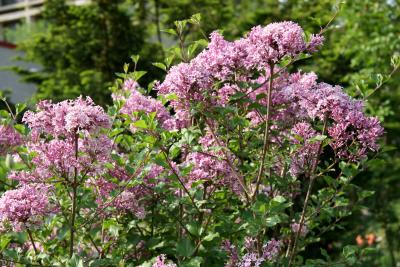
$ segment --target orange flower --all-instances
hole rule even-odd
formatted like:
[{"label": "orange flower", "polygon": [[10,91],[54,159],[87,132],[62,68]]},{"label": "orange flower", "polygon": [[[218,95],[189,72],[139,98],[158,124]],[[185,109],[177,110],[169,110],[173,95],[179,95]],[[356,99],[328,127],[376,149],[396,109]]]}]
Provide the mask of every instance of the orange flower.
[{"label": "orange flower", "polygon": [[372,233],[371,233],[366,236],[367,242],[368,245],[370,246],[374,244],[376,240],[376,235]]},{"label": "orange flower", "polygon": [[363,246],[364,244],[364,240],[362,236],[361,235],[357,235],[356,239],[355,239],[357,243],[358,246]]}]

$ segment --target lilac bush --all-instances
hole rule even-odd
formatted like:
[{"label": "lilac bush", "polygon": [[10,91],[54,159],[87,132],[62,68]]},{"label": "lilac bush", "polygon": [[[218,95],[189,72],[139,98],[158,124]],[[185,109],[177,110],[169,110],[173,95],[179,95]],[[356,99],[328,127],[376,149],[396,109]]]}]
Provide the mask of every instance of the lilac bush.
[{"label": "lilac bush", "polygon": [[[324,233],[334,228],[342,218],[350,214],[358,202],[370,194],[350,183],[367,163],[369,156],[379,150],[378,139],[384,132],[378,120],[365,114],[362,101],[350,98],[340,86],[319,82],[316,74],[293,70],[293,63],[318,51],[324,40],[322,34],[313,34],[308,40],[300,26],[293,22],[280,22],[254,28],[240,40],[228,41],[218,32],[213,32],[206,48],[189,60],[189,47],[182,43],[178,54],[184,61],[168,69],[165,80],[156,82],[148,91],[140,87],[138,81],[143,72],[135,71],[122,73],[111,93],[115,104],[106,111],[93,103],[89,97],[55,103],[43,100],[31,111],[26,111],[20,125],[16,120],[17,115],[10,109],[0,129],[2,155],[12,155],[15,161],[7,167],[8,176],[3,185],[5,191],[0,199],[1,242],[2,250],[9,261],[48,265],[71,264],[93,266],[295,266],[323,264],[325,259],[303,259],[302,253]],[[350,246],[345,246],[342,260],[351,264],[365,253]],[[184,24],[177,23],[176,34],[182,35]],[[350,198],[350,194],[357,194],[357,200]]]}]

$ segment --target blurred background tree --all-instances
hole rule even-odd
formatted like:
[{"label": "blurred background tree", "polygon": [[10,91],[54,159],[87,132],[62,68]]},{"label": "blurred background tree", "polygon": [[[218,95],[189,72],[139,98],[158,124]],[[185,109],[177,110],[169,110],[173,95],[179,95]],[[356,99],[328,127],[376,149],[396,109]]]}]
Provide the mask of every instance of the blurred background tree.
[{"label": "blurred background tree", "polygon": [[383,142],[383,153],[366,165],[366,170],[355,178],[356,184],[376,192],[361,208],[344,222],[345,228],[325,233],[314,249],[304,252],[308,257],[321,253],[319,248],[325,248],[332,257],[340,251],[344,244],[356,244],[356,236],[360,235],[364,241],[367,234],[373,234],[378,237],[370,246],[378,249],[366,266],[395,266],[400,259],[400,189],[400,154],[399,149],[400,137],[400,78],[397,71],[400,48],[400,2],[396,0],[353,0],[343,4],[330,0],[156,0],[121,0],[117,1],[99,0],[85,6],[69,6],[62,0],[48,0],[41,20],[46,27],[27,35],[18,45],[26,54],[26,59],[40,63],[43,67],[42,71],[34,73],[18,69],[25,79],[36,82],[38,87],[37,99],[48,98],[57,100],[74,97],[80,94],[92,96],[98,103],[107,104],[110,100],[107,88],[114,79],[114,72],[122,72],[122,67],[132,54],[141,54],[140,68],[149,71],[140,82],[145,85],[154,79],[162,79],[162,73],[151,65],[166,55],[168,47],[177,42],[176,36],[165,33],[165,29],[174,28],[174,21],[186,19],[196,13],[202,13],[201,30],[192,27],[185,33],[187,45],[216,29],[222,30],[228,39],[240,37],[253,26],[283,20],[293,20],[310,32],[317,32],[330,21],[340,5],[340,11],[327,32],[325,45],[320,52],[311,59],[296,64],[305,71],[314,70],[322,80],[342,86],[356,97],[368,97],[366,108],[369,113],[381,117],[387,133]]},{"label": "blurred background tree", "polygon": [[[19,43],[19,48],[26,52],[25,60],[36,62],[42,66],[41,71],[33,73],[22,69],[16,69],[26,80],[37,84],[37,99],[50,98],[56,100],[76,97],[81,94],[90,96],[98,103],[105,104],[110,102],[108,87],[114,78],[115,72],[121,72],[123,63],[129,61],[129,57],[133,54],[140,54],[147,59],[141,67],[146,68],[152,65],[145,65],[160,56],[161,49],[159,45],[146,43],[147,34],[140,12],[129,12],[123,5],[123,1],[99,0],[87,5],[76,6],[67,4],[65,0],[48,0],[45,5],[41,20],[46,26],[44,30],[35,32],[30,36]],[[157,72],[150,72],[154,75],[150,79],[157,77]]]}]

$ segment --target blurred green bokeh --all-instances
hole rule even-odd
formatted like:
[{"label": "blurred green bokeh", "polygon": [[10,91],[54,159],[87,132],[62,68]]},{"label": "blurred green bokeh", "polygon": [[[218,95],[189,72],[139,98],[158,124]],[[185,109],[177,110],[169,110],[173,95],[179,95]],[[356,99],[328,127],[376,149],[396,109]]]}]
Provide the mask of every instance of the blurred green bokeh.
[{"label": "blurred green bokeh", "polygon": [[[319,247],[325,248],[332,256],[340,252],[342,244],[356,244],[355,237],[373,233],[378,239],[372,246],[378,248],[378,256],[374,255],[366,266],[395,266],[400,259],[400,153],[398,149],[400,141],[400,77],[391,64],[391,59],[400,54],[400,2],[396,0],[353,0],[343,3],[330,0],[169,0],[97,0],[88,5],[78,6],[68,5],[62,0],[48,0],[40,20],[33,25],[22,25],[6,32],[7,38],[18,43],[20,49],[25,52],[26,60],[38,63],[43,67],[41,71],[33,73],[20,68],[14,68],[25,80],[36,83],[38,90],[35,100],[47,98],[58,100],[75,97],[81,94],[89,95],[98,103],[105,105],[110,102],[108,87],[112,84],[116,72],[122,72],[124,63],[129,61],[132,54],[140,54],[139,69],[149,71],[140,82],[145,86],[155,79],[162,79],[165,74],[151,64],[163,59],[169,46],[178,40],[162,30],[174,27],[174,21],[186,19],[197,13],[202,15],[201,29],[192,28],[186,33],[187,43],[202,38],[217,29],[222,30],[227,39],[239,38],[255,25],[285,20],[295,21],[310,33],[318,32],[339,11],[327,32],[325,46],[312,58],[297,64],[300,69],[316,72],[323,81],[343,86],[350,94],[359,95],[359,91],[365,91],[379,86],[379,90],[369,98],[366,104],[367,112],[380,118],[386,128],[386,135],[382,142],[383,152],[378,155],[371,166],[356,178],[356,183],[363,188],[375,191],[374,196],[364,203],[365,207],[355,213],[344,222],[345,229],[337,228],[325,234],[315,248],[305,252],[310,257],[320,252]],[[380,80],[387,81],[380,86]]]}]

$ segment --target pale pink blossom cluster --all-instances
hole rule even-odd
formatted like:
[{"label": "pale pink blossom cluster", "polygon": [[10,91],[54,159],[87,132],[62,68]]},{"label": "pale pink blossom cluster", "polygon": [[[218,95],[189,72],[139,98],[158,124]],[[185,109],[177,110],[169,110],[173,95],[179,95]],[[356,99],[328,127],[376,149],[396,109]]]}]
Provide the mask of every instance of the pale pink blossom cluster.
[{"label": "pale pink blossom cluster", "polygon": [[[202,180],[210,181],[213,186],[226,186],[236,193],[240,193],[242,189],[235,176],[232,163],[233,165],[235,158],[233,154],[227,151],[226,147],[221,147],[209,130],[207,134],[200,138],[199,142],[203,151],[199,152],[192,152],[187,155],[184,165],[189,165],[193,166],[189,175],[188,185],[195,181]],[[231,165],[227,162],[230,161]]]},{"label": "pale pink blossom cluster", "polygon": [[164,254],[162,254],[156,257],[156,261],[152,264],[152,267],[176,267],[177,265],[171,262],[169,264],[167,261],[166,255]]},{"label": "pale pink blossom cluster", "polygon": [[0,125],[0,155],[2,155],[8,152],[14,147],[19,145],[22,144],[22,138],[20,134],[12,127],[8,125]]},{"label": "pale pink blossom cluster", "polygon": [[290,167],[290,171],[293,176],[296,176],[301,173],[310,171],[316,159],[317,155],[316,155],[319,147],[319,143],[315,141],[309,140],[317,135],[317,131],[313,129],[309,123],[305,122],[302,122],[295,124],[291,130],[292,132],[292,143],[298,145],[297,149],[295,151],[292,156],[292,163]]},{"label": "pale pink blossom cluster", "polygon": [[43,186],[37,187],[29,185],[23,185],[16,189],[7,191],[0,197],[0,219],[1,225],[0,229],[6,230],[8,225],[10,226],[13,231],[18,232],[25,230],[28,227],[34,227],[43,221],[43,216],[49,215],[52,211],[51,205],[47,196],[49,188]]},{"label": "pale pink blossom cluster", "polygon": [[[139,90],[139,84],[135,81],[131,79],[127,79],[124,83],[122,92],[117,92],[113,94],[113,100],[123,100],[123,105],[120,111],[122,114],[126,114],[130,116],[133,122],[137,121],[140,117],[141,113],[148,114],[155,113],[155,116],[161,127],[167,130],[173,130],[178,128],[176,121],[170,114],[168,110],[162,103],[162,102],[149,96],[143,95]],[[135,132],[135,126],[131,126],[131,130]]]},{"label": "pale pink blossom cluster", "polygon": [[[290,226],[293,233],[297,234],[297,233],[300,229],[300,223],[294,222],[290,225]],[[301,236],[303,237],[307,235],[308,231],[309,231],[307,225],[303,224],[301,228],[300,235]]]},{"label": "pale pink blossom cluster", "polygon": [[[238,91],[235,85],[224,84],[228,82],[248,81],[255,70],[264,70],[268,64],[276,62],[285,56],[294,56],[302,52],[308,52],[308,47],[313,50],[322,43],[323,37],[314,37],[308,45],[304,39],[304,33],[300,26],[292,22],[271,23],[265,27],[258,26],[253,28],[247,36],[236,41],[232,42],[227,41],[218,32],[213,32],[210,37],[210,42],[207,49],[202,52],[188,63],[182,63],[171,68],[163,83],[159,84],[157,88],[160,94],[175,94],[179,99],[170,102],[179,116],[176,118],[183,123],[190,121],[190,105],[200,101],[207,105],[214,104],[219,101],[226,101],[228,96]],[[219,82],[223,82],[224,86],[222,90],[218,90],[214,84]]]},{"label": "pale pink blossom cluster", "polygon": [[263,258],[268,259],[266,260],[272,261],[278,257],[278,256],[281,251],[281,249],[283,246],[282,242],[273,238],[267,242],[263,247]]},{"label": "pale pink blossom cluster", "polygon": [[[300,73],[296,73],[290,76],[290,84],[282,89],[281,95],[286,96],[280,101],[286,104],[296,118],[307,121],[311,124],[317,120],[321,121],[328,120],[328,128],[325,134],[332,139],[330,145],[333,149],[336,155],[341,158],[347,158],[355,160],[365,157],[368,151],[376,151],[378,148],[377,140],[383,133],[383,129],[376,117],[368,117],[364,114],[362,101],[353,99],[343,92],[342,88],[338,86],[334,86],[324,83],[318,83],[316,75],[313,73],[304,74]],[[356,151],[352,150],[356,147]]]},{"label": "pale pink blossom cluster", "polygon": [[30,111],[26,112],[23,119],[31,130],[31,134],[27,139],[27,148],[32,157],[30,161],[26,163],[30,170],[13,171],[9,173],[8,178],[19,182],[19,187],[14,190],[7,191],[0,200],[2,205],[0,214],[2,218],[3,226],[8,223],[16,230],[20,231],[25,224],[34,224],[38,216],[48,214],[49,199],[54,192],[48,189],[48,184],[54,181],[63,181],[68,185],[76,178],[81,180],[102,175],[105,171],[104,165],[111,161],[112,142],[106,135],[100,133],[102,128],[110,128],[110,119],[101,107],[95,105],[90,98],[84,99],[80,96],[78,99],[65,101],[55,104],[45,101],[40,102],[37,106],[37,111]]},{"label": "pale pink blossom cluster", "polygon": [[[91,179],[88,181],[88,185],[94,188],[97,196],[96,201],[100,209],[103,209],[107,207],[111,207],[115,208],[117,213],[128,212],[136,216],[137,218],[142,219],[146,216],[146,202],[145,197],[151,195],[152,191],[151,190],[156,184],[165,180],[162,174],[166,172],[163,167],[156,165],[151,165],[148,171],[143,170],[142,174],[143,178],[143,182],[139,184],[131,186],[124,186],[108,180],[104,176],[95,179]],[[109,176],[117,179],[121,182],[129,182],[134,178],[137,180],[142,175],[138,174],[135,178],[127,173],[125,169],[119,166],[116,166],[108,172]]]},{"label": "pale pink blossom cluster", "polygon": [[100,128],[110,128],[110,120],[108,116],[100,106],[95,105],[90,97],[85,98],[81,97],[74,100],[67,100],[57,103],[53,103],[49,101],[41,101],[37,106],[37,112],[27,111],[24,115],[23,120],[35,134],[45,133],[54,136],[69,136],[73,135],[78,131],[94,132]]},{"label": "pale pink blossom cluster", "polygon": [[[323,42],[324,38],[320,35],[312,35],[309,42],[305,42],[303,30],[295,23],[291,22],[272,23],[264,27],[256,26],[245,37],[232,42],[225,40],[222,35],[216,32],[210,35],[211,40],[207,48],[189,62],[182,63],[170,69],[164,81],[156,86],[159,95],[174,94],[177,98],[169,102],[173,109],[176,122],[183,127],[192,125],[192,106],[201,106],[205,111],[212,112],[215,107],[235,105],[231,100],[232,95],[242,95],[246,97],[247,117],[254,129],[265,123],[266,115],[260,111],[260,107],[266,108],[268,104],[267,92],[271,89],[271,128],[276,134],[270,137],[273,144],[280,146],[288,139],[295,145],[304,146],[296,151],[290,171],[293,177],[310,170],[320,143],[312,139],[317,135],[321,135],[321,128],[316,127],[327,121],[327,128],[324,134],[331,139],[330,145],[334,151],[336,157],[357,160],[365,157],[367,153],[378,149],[377,140],[383,133],[383,129],[376,118],[367,117],[363,111],[363,103],[348,96],[341,87],[317,82],[317,76],[313,73],[288,73],[286,69],[278,68],[277,63],[284,58],[294,58],[301,53],[313,53]],[[218,166],[218,160],[222,168],[224,159],[195,152],[189,155],[191,162],[196,162],[192,174],[194,180],[216,175],[209,166]],[[303,136],[304,141],[301,145],[292,135]],[[230,174],[227,167],[228,173],[218,170],[218,174],[228,177]],[[273,73],[272,89],[269,87],[269,79]]]},{"label": "pale pink blossom cluster", "polygon": [[262,248],[262,252],[261,257],[258,251],[256,244],[256,239],[248,237],[246,237],[244,245],[246,252],[242,257],[239,256],[238,249],[228,240],[223,241],[223,248],[227,253],[229,257],[228,261],[225,265],[225,267],[246,267],[261,266],[265,262],[274,262],[279,255],[283,246],[281,241],[274,239],[272,239],[265,243]]}]

